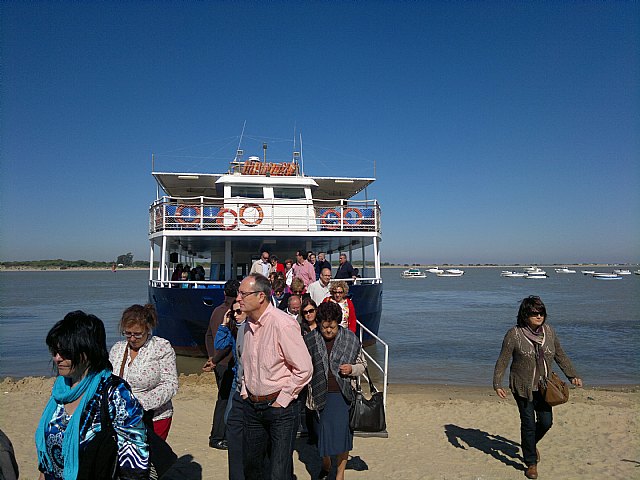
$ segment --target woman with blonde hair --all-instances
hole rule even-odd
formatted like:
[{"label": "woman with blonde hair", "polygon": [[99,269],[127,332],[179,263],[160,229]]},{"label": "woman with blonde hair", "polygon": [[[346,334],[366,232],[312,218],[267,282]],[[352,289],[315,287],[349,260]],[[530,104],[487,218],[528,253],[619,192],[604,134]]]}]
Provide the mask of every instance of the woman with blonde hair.
[{"label": "woman with blonde hair", "polygon": [[351,300],[347,296],[349,289],[347,283],[343,280],[332,281],[330,287],[330,292],[331,296],[324,299],[323,303],[328,301],[337,303],[342,309],[343,316],[340,324],[343,328],[347,328],[354,333],[356,332],[356,315],[355,308]]},{"label": "woman with blonde hair", "polygon": [[171,425],[173,410],[171,399],[178,392],[178,384],[175,352],[168,340],[153,335],[152,331],[157,324],[157,315],[154,306],[149,304],[143,306],[135,304],[123,311],[119,326],[121,333],[125,338],[113,346],[110,352],[110,359],[115,373],[127,381],[145,410],[145,415],[153,420],[153,431],[165,441]]}]

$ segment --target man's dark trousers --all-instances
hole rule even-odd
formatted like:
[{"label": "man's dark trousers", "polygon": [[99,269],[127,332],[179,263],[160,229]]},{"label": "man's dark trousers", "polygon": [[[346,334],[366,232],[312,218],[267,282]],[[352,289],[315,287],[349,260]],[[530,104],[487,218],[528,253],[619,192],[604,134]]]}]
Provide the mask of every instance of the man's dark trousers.
[{"label": "man's dark trousers", "polygon": [[214,409],[212,427],[210,435],[210,443],[221,441],[225,439],[225,432],[226,428],[224,420],[224,414],[231,391],[231,387],[233,382],[233,374],[231,362],[228,364],[217,364],[214,370],[218,392],[217,398]]}]

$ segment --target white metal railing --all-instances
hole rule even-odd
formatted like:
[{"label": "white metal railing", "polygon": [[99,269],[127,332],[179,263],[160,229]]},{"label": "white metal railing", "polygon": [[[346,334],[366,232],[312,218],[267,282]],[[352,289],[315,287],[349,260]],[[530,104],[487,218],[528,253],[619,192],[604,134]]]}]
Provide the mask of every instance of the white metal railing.
[{"label": "white metal railing", "polygon": [[209,230],[254,231],[324,231],[328,233],[344,231],[351,232],[380,232],[380,209],[376,200],[345,200],[323,201],[318,200],[294,202],[281,199],[230,199],[224,200],[209,197],[177,198],[164,197],[150,206],[149,234],[164,230]]},{"label": "white metal railing", "polygon": [[384,366],[382,366],[367,352],[363,348],[363,352],[368,364],[371,363],[383,374],[383,401],[386,412],[386,407],[388,375],[389,348],[388,344],[366,327],[359,321],[356,322],[360,327],[359,335],[361,344],[363,340],[363,331],[365,331],[372,337],[376,339],[376,342],[382,344],[384,347]]}]

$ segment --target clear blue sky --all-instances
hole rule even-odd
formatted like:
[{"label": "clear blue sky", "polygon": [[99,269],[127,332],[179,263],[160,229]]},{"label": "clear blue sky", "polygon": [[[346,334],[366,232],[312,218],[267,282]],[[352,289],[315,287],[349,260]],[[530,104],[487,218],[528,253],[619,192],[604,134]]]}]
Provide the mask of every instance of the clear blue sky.
[{"label": "clear blue sky", "polygon": [[[294,128],[303,135],[306,172],[318,175],[372,175],[375,161],[377,181],[367,193],[381,202],[383,210],[383,261],[450,263],[640,262],[640,2],[623,2],[11,2],[1,3],[1,260],[64,259],[110,260],[131,250],[137,260],[148,258],[148,206],[156,194],[151,172],[151,153],[189,154],[180,160],[211,171],[222,171],[233,154],[245,119],[249,135],[272,138],[269,153],[289,157]],[[248,140],[246,153],[260,153],[258,141],[252,151]]]}]

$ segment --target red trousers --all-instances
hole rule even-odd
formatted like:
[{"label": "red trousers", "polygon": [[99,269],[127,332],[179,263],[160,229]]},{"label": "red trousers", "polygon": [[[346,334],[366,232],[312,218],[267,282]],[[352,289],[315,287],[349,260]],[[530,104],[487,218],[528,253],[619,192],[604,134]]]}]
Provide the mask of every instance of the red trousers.
[{"label": "red trousers", "polygon": [[172,419],[170,416],[169,418],[153,421],[153,428],[155,433],[164,440],[166,440],[171,426]]}]

